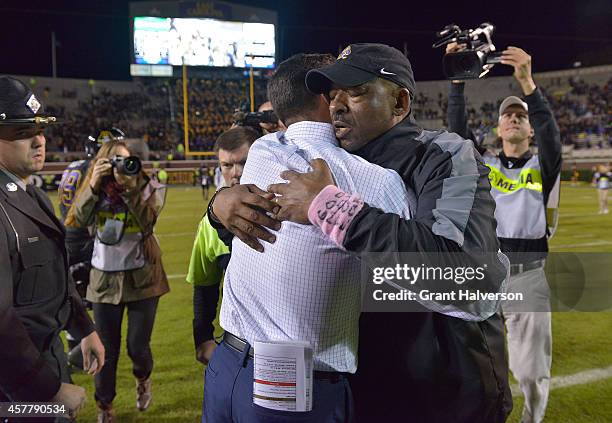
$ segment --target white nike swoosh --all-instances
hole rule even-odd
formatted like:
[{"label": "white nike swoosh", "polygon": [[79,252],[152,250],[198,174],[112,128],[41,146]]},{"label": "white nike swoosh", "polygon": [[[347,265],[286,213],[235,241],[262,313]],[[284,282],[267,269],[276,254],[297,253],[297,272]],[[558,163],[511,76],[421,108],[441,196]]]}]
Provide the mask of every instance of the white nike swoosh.
[{"label": "white nike swoosh", "polygon": [[383,67],[380,71],[381,74],[390,75],[397,75],[394,73],[385,71]]}]

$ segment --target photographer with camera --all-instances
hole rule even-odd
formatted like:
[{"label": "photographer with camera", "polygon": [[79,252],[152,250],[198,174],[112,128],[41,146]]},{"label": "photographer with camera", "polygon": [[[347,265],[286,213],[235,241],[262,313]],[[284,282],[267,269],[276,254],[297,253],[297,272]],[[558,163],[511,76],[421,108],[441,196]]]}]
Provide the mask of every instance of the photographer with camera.
[{"label": "photographer with camera", "polygon": [[[59,206],[62,221],[65,222],[69,210],[74,200],[76,193],[80,187],[92,161],[102,145],[108,141],[124,139],[125,135],[120,129],[114,127],[109,130],[102,130],[96,138],[89,136],[85,144],[86,159],[71,162],[64,171],[58,188]],[[70,273],[76,285],[77,291],[81,297],[85,299],[89,278],[94,237],[90,228],[84,228],[66,227],[66,238],[65,242],[68,253],[68,263]],[[68,345],[68,363],[75,368],[83,369],[83,362],[80,347],[80,338],[67,331],[66,338]],[[91,309],[91,305],[85,300],[85,305]]]},{"label": "photographer with camera", "polygon": [[70,227],[88,227],[95,224],[95,237],[91,263],[92,267],[86,299],[93,304],[94,319],[107,352],[107,364],[95,380],[95,396],[99,409],[98,422],[114,422],[112,403],[115,396],[116,373],[121,341],[121,325],[125,308],[128,316],[127,350],[133,364],[133,373],[136,378],[137,394],[136,407],[142,411],[147,409],[151,400],[151,375],[153,364],[150,342],[159,297],[169,291],[167,279],[161,260],[161,250],[153,233],[154,226],[165,202],[166,188],[146,175],[138,158],[132,157],[125,143],[113,139],[101,147],[94,160],[68,214],[66,224]]},{"label": "photographer with camera", "polygon": [[[497,233],[501,249],[511,261],[511,276],[508,286],[508,292],[521,292],[525,294],[525,303],[502,302],[502,310],[507,331],[510,370],[518,381],[525,398],[521,422],[540,422],[544,417],[549,392],[552,349],[551,317],[549,301],[549,289],[544,270],[548,247],[548,239],[554,231],[559,195],[559,178],[561,166],[561,146],[559,130],[548,102],[534,82],[531,71],[531,57],[522,48],[508,47],[501,55],[501,63],[514,67],[514,76],[522,90],[524,101],[512,95],[503,100],[499,109],[498,134],[502,142],[502,150],[498,153],[479,148],[485,163],[490,168],[491,193],[496,202]],[[463,82],[452,81],[448,103],[449,130],[469,139],[475,139],[468,127]],[[462,51],[466,46],[452,42],[446,46],[446,54]],[[528,146],[533,139],[537,143],[538,153],[533,155]]]}]

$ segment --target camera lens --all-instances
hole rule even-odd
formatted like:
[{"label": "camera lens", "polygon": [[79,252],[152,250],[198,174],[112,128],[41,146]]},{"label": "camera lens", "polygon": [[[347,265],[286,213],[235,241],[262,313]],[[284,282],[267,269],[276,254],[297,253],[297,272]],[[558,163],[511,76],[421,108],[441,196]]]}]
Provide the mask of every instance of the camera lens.
[{"label": "camera lens", "polygon": [[125,172],[125,174],[131,175],[135,175],[140,172],[141,168],[141,164],[140,160],[136,157],[131,156],[133,157],[128,157],[124,159],[123,167]]}]

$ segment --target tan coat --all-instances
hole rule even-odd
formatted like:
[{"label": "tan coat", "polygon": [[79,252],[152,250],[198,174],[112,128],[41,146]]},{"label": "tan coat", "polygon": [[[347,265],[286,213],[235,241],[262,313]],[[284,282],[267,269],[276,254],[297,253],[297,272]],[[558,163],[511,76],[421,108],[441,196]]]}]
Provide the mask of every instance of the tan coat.
[{"label": "tan coat", "polygon": [[[160,246],[153,232],[153,228],[164,204],[165,198],[165,187],[155,181],[140,180],[134,190],[124,192],[121,195],[129,210],[136,220],[145,235],[144,248],[146,262],[143,268],[134,270],[114,272],[107,272],[92,268],[86,298],[91,302],[116,304],[140,300],[165,294],[169,291],[168,281],[162,264]],[[74,202],[76,223],[80,226],[86,227],[93,225],[96,219],[96,207],[100,198],[92,192],[91,187],[85,187],[83,191],[76,197]],[[146,197],[142,195],[145,186],[151,194]]]}]

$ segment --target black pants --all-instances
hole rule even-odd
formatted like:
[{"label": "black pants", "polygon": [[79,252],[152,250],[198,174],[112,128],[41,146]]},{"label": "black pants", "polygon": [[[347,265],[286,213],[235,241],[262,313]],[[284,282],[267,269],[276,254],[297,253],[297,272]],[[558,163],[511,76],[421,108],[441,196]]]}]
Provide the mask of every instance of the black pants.
[{"label": "black pants", "polygon": [[150,341],[159,297],[155,297],[147,299],[115,305],[102,303],[93,303],[95,325],[106,351],[105,364],[100,373],[95,376],[95,398],[105,404],[111,404],[116,394],[116,374],[121,342],[121,328],[124,312],[127,307],[128,324],[127,337],[127,348],[128,354],[133,364],[133,373],[136,378],[145,379],[151,374],[153,367],[153,359],[150,347]]},{"label": "black pants", "polygon": [[508,367],[504,349],[503,326],[500,315],[495,315],[483,322],[468,322],[431,312],[417,313],[362,313],[360,320],[359,345],[359,366],[356,374],[349,379],[355,402],[357,419],[359,423],[473,423],[504,423],[512,408],[512,403],[508,380]]}]

